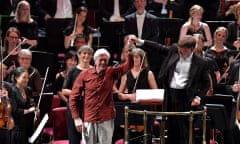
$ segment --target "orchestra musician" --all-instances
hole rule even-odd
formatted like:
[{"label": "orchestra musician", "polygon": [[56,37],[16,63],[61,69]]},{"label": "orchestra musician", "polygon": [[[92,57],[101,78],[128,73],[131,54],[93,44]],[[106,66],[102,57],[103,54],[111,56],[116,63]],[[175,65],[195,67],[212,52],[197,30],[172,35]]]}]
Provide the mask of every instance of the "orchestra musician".
[{"label": "orchestra musician", "polygon": [[28,138],[33,134],[34,128],[34,112],[36,112],[39,114],[40,111],[35,109],[34,105],[32,103],[32,98],[33,100],[31,89],[28,85],[29,77],[28,79],[29,75],[28,70],[22,67],[17,67],[15,71],[14,72],[14,82],[12,87],[11,88],[11,98],[12,110],[12,114],[15,124],[13,131],[12,129],[11,140],[11,144],[27,144],[28,142]]},{"label": "orchestra musician", "polygon": [[[73,85],[78,75],[82,72],[92,67],[93,66],[89,63],[92,59],[93,51],[94,51],[91,47],[87,45],[84,45],[80,47],[77,52],[78,60],[78,64],[73,67],[70,69],[65,77],[64,82],[62,88],[61,95],[63,95],[65,97],[67,106],[67,115],[68,131],[69,139],[70,143],[79,143],[79,142],[81,139],[81,133],[77,131],[76,127],[75,127],[73,118],[69,108],[69,97],[72,90]],[[83,99],[80,99],[79,102],[81,104],[79,112],[81,119],[82,117],[83,111],[82,107]]]},{"label": "orchestra musician", "polygon": [[20,32],[17,28],[13,27],[9,27],[6,33],[6,35],[4,41],[3,58],[4,59],[6,59],[2,62],[8,67],[8,72],[9,72],[17,66],[18,66],[18,54],[21,48],[21,47],[20,43],[22,42]]},{"label": "orchestra musician", "polygon": [[237,50],[240,48],[240,28],[239,30],[240,26],[240,2],[236,3],[238,4],[233,5],[233,8],[228,12],[234,14],[235,18],[235,21],[230,22],[227,27],[229,34],[227,39],[226,42],[227,45],[230,49]]},{"label": "orchestra musician", "polygon": [[[2,85],[0,92],[0,98],[1,100],[0,105],[4,106],[0,108],[0,113],[3,114],[0,119],[1,123],[0,130],[0,139],[1,143],[2,143],[10,144],[11,138],[10,140],[11,135],[11,131],[14,125],[14,122],[12,118],[12,108],[10,102],[10,97],[11,91],[10,93],[11,88],[11,84],[5,81],[3,81],[3,79],[6,75],[7,71],[7,66],[3,64],[0,63],[0,72],[1,76],[0,78]],[[9,128],[8,125],[11,125]]]},{"label": "orchestra musician", "polygon": [[[147,59],[146,53],[142,49],[138,48],[133,48],[131,53],[133,56],[133,65],[129,71],[124,75],[123,76],[122,75],[121,82],[118,93],[118,98],[121,100],[129,100],[134,103],[136,102],[136,89],[157,89],[158,87],[153,72],[149,69]],[[151,135],[153,119],[154,118],[150,117],[148,119],[148,127],[147,125],[148,130],[147,133]],[[139,132],[143,132],[143,126],[137,124],[135,129]],[[152,110],[151,106],[150,105],[146,106],[145,105],[145,110]],[[148,137],[148,143],[152,142],[151,141],[151,137]]]},{"label": "orchestra musician", "polygon": [[93,39],[92,34],[92,30],[89,26],[87,22],[88,10],[86,7],[82,6],[82,7],[77,8],[74,14],[74,18],[71,20],[73,20],[71,24],[64,30],[64,45],[65,49],[68,49],[74,46],[74,40],[75,40],[77,35],[80,34],[84,34],[88,39],[87,43],[90,47],[92,45]]},{"label": "orchestra musician", "polygon": [[202,34],[204,37],[204,46],[211,46],[212,44],[212,38],[210,29],[207,23],[203,22],[202,21],[202,17],[204,10],[200,5],[194,5],[190,8],[189,13],[189,17],[188,21],[185,22],[182,26],[180,30],[180,34],[179,39],[182,39],[185,35]]},{"label": "orchestra musician", "polygon": [[[207,57],[216,61],[217,65],[218,65],[221,76],[224,76],[224,72],[225,73],[227,68],[234,59],[233,55],[232,55],[231,51],[225,44],[225,42],[228,36],[228,32],[227,28],[223,27],[219,27],[215,30],[214,35],[214,42],[213,46],[206,50],[205,55]],[[221,79],[218,82],[218,83],[223,82]]]},{"label": "orchestra musician", "polygon": [[[31,65],[32,59],[32,52],[28,49],[21,49],[18,54],[18,62],[20,67],[23,67],[28,70],[29,76],[28,86],[30,86],[32,88],[33,96],[39,96],[40,90],[41,92],[42,85],[42,81],[41,76],[37,68],[36,68]],[[15,81],[14,80],[13,77],[15,69],[13,69],[13,70],[9,72],[6,78],[6,81],[11,82]]]},{"label": "orchestra musician", "polygon": [[240,133],[239,124],[239,119],[238,115],[239,111],[239,104],[240,86],[240,80],[239,82],[240,74],[240,65],[239,60],[237,60],[231,65],[232,69],[229,73],[228,76],[229,77],[227,83],[228,88],[231,89],[233,97],[234,97],[234,100],[236,104],[237,105],[233,104],[232,107],[232,113],[234,114],[231,114],[230,121],[229,129],[225,132],[224,133],[224,137],[226,137],[224,143],[227,142],[227,143],[238,144],[240,141],[239,135],[238,134]]}]

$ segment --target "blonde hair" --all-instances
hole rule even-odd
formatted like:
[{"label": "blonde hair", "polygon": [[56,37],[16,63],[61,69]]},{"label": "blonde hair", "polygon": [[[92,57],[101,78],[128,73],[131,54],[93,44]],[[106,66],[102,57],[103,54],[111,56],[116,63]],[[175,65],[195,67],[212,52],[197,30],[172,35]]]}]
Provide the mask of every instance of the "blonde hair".
[{"label": "blonde hair", "polygon": [[189,10],[189,17],[188,21],[191,25],[192,21],[192,15],[198,11],[200,11],[203,15],[204,10],[203,7],[202,7],[199,5],[196,4],[192,6]]},{"label": "blonde hair", "polygon": [[232,8],[230,8],[226,11],[225,15],[228,16],[226,15],[234,14],[235,18],[238,19],[238,15],[237,12],[240,7],[240,2],[237,3],[232,6]]},{"label": "blonde hair", "polygon": [[217,28],[214,33],[214,40],[218,32],[222,31],[225,32],[225,37],[226,35],[225,39],[227,39],[228,35],[228,31],[227,28],[226,28],[222,26],[221,26]]},{"label": "blonde hair", "polygon": [[30,23],[34,21],[33,20],[31,17],[31,13],[30,8],[31,8],[29,3],[28,2],[24,0],[25,1],[21,1],[17,4],[16,11],[16,21],[19,22],[20,22],[21,17],[20,12],[22,7],[24,6],[28,6],[29,10],[29,15],[27,17],[28,21],[26,22]]},{"label": "blonde hair", "polygon": [[145,51],[139,48],[133,48],[131,52],[131,53],[134,57],[134,55],[140,56],[142,64],[142,69],[148,68],[148,64],[147,57]]}]

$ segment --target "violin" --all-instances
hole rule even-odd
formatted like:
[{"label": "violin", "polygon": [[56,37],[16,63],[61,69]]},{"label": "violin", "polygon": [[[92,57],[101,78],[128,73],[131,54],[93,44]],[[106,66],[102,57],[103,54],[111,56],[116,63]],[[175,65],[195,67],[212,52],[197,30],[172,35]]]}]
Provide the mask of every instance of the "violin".
[{"label": "violin", "polygon": [[2,98],[0,98],[0,127],[3,127],[4,125],[4,120],[5,110],[5,106],[2,100]]},{"label": "violin", "polygon": [[[8,97],[8,93],[6,89],[4,88],[3,75],[3,60],[0,64],[0,72],[1,72],[0,76],[1,80],[0,84],[1,84],[0,101],[0,126],[1,128],[5,128],[9,130],[13,129],[14,125],[14,121],[11,114],[12,110],[12,109],[9,98]],[[2,42],[2,38],[0,33],[0,53],[2,59],[3,57]]]},{"label": "violin", "polygon": [[2,98],[1,96],[0,100],[1,98],[0,107],[0,114],[1,112],[0,121],[0,127],[5,129],[12,130],[14,127],[14,122],[13,118],[11,114],[12,110],[11,104],[8,98]]}]

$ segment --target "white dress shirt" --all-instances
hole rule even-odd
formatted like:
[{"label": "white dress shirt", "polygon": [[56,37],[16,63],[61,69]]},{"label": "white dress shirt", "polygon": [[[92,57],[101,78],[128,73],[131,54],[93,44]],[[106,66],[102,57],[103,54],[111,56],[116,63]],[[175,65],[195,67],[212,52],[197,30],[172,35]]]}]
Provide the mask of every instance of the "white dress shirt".
[{"label": "white dress shirt", "polygon": [[192,53],[190,56],[186,58],[180,57],[179,61],[177,62],[176,67],[174,71],[173,77],[170,83],[170,88],[179,89],[184,89],[187,83],[189,77],[190,65],[191,67]]},{"label": "white dress shirt", "polygon": [[138,35],[139,38],[142,38],[142,31],[145,17],[146,11],[144,11],[144,13],[140,15],[138,14],[136,14],[137,23]]},{"label": "white dress shirt", "polygon": [[71,1],[69,0],[57,0],[57,8],[56,13],[54,17],[55,18],[72,18],[72,8]]}]

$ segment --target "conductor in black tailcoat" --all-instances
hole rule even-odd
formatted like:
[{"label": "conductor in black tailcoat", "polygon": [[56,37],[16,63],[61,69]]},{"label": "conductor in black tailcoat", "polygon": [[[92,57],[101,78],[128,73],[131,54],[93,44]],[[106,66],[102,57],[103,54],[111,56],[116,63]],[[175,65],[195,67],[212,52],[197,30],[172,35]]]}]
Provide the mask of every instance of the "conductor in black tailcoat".
[{"label": "conductor in black tailcoat", "polygon": [[[137,40],[149,49],[153,50],[157,50],[161,55],[167,55],[163,63],[160,71],[158,77],[160,83],[166,91],[165,96],[165,101],[164,106],[166,106],[164,110],[175,112],[182,112],[189,111],[193,107],[199,106],[201,104],[204,97],[210,86],[210,81],[208,75],[208,69],[207,62],[202,58],[198,56],[193,52],[195,47],[196,41],[192,36],[187,35],[183,39],[179,40],[178,44],[170,47],[165,46],[151,41],[145,40]],[[168,144],[188,144],[188,120],[186,117],[178,116],[168,117],[168,138],[167,140]]]}]

